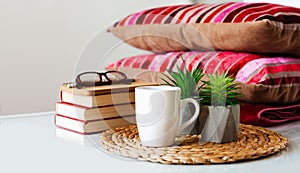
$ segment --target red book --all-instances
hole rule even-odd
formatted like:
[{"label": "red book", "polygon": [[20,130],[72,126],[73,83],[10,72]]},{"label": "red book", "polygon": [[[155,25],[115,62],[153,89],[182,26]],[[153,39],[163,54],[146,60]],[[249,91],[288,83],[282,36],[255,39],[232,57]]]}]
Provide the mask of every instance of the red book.
[{"label": "red book", "polygon": [[116,105],[107,106],[97,107],[90,108],[77,105],[74,105],[62,102],[57,102],[56,105],[56,114],[62,115],[63,116],[81,120],[85,121],[98,120],[109,119],[117,117],[127,116],[131,115],[135,115],[135,104],[133,103],[127,103]]},{"label": "red book", "polygon": [[98,120],[92,121],[85,121],[63,116],[56,114],[55,117],[55,125],[58,127],[71,131],[82,134],[92,134],[102,132],[102,131],[121,126],[125,126],[132,125],[136,123],[135,116],[131,115],[132,116],[126,116],[109,119]]}]

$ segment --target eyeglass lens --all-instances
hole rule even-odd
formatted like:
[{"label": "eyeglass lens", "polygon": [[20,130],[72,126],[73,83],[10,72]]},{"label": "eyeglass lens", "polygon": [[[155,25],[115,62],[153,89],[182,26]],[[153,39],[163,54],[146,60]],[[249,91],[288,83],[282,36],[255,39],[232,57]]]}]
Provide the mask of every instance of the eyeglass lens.
[{"label": "eyeglass lens", "polygon": [[126,78],[122,73],[114,72],[110,72],[106,73],[107,78],[108,78],[112,81],[118,81],[122,80]]},{"label": "eyeglass lens", "polygon": [[101,80],[99,75],[95,73],[87,73],[85,74],[80,76],[81,82],[100,82]]}]

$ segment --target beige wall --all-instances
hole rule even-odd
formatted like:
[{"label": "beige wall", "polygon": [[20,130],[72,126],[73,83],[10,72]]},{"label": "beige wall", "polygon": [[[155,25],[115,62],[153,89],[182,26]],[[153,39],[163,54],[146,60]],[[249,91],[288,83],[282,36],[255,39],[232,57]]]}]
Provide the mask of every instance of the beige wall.
[{"label": "beige wall", "polygon": [[[0,0],[0,77],[0,115],[16,114],[47,111],[54,111],[54,102],[58,101],[58,92],[60,84],[66,81],[73,80],[74,70],[77,66],[76,63],[82,50],[87,43],[97,32],[105,30],[107,26],[112,24],[118,19],[136,10],[163,5],[186,2],[182,0],[81,0]],[[107,41],[101,40],[99,47],[105,47]]]}]

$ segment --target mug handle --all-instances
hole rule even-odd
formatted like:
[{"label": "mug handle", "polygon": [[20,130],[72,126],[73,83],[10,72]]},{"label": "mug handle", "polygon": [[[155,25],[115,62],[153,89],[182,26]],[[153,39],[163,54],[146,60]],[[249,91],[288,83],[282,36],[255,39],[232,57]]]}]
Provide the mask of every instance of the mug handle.
[{"label": "mug handle", "polygon": [[196,109],[195,108],[195,112],[194,115],[187,121],[181,125],[179,127],[177,131],[177,135],[178,135],[186,128],[196,120],[198,116],[200,111],[200,107],[198,103],[195,99],[190,98],[186,98],[186,99],[181,100],[181,108],[188,104],[189,103],[195,104],[194,105]]}]

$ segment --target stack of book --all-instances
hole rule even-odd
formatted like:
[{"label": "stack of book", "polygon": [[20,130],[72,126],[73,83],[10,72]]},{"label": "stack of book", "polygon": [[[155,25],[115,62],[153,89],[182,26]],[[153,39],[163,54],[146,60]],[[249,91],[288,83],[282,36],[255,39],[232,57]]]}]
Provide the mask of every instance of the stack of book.
[{"label": "stack of book", "polygon": [[123,84],[88,87],[79,89],[75,88],[69,88],[65,85],[62,85],[60,89],[61,101],[56,103],[55,125],[59,127],[71,131],[83,134],[91,134],[98,133],[111,128],[135,124],[135,96],[134,89],[139,86],[158,85],[154,83],[147,83],[140,81],[136,81],[131,84]]}]

